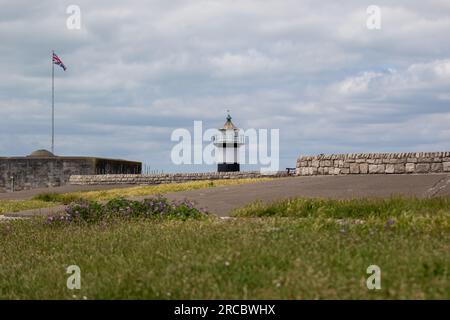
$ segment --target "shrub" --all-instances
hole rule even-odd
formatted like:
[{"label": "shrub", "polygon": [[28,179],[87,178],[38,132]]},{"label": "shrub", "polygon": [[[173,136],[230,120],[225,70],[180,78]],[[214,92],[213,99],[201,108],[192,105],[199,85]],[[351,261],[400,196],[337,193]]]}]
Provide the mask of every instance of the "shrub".
[{"label": "shrub", "polygon": [[121,198],[116,198],[111,200],[104,204],[93,201],[89,201],[83,200],[71,203],[66,209],[65,214],[56,216],[49,216],[46,223],[75,222],[96,222],[104,219],[113,218],[145,218],[176,219],[182,220],[191,219],[198,219],[206,216],[207,212],[196,208],[193,202],[186,200],[171,203],[166,198],[158,196],[154,198],[149,198],[142,201],[138,201]]},{"label": "shrub", "polygon": [[79,220],[84,221],[91,222],[99,220],[103,215],[103,206],[94,201],[90,201],[80,200],[82,201],[75,202],[71,204],[66,208],[66,213],[64,216],[68,217],[67,221],[75,221]]},{"label": "shrub", "polygon": [[[37,195],[32,199],[37,200],[39,200],[47,202],[56,202],[55,197],[56,199],[57,194],[53,193],[42,193]],[[59,201],[58,199],[57,201]]]},{"label": "shrub", "polygon": [[173,210],[168,211],[168,217],[171,218],[179,219],[184,220],[191,218],[195,219],[200,217],[205,214],[205,212],[196,208],[195,209],[194,203],[188,200],[182,200],[184,201],[174,203],[173,206]]},{"label": "shrub", "polygon": [[38,200],[46,202],[52,202],[65,204],[69,204],[73,202],[77,202],[82,201],[83,198],[75,193],[58,194],[56,193],[41,193],[33,198],[33,200]]}]

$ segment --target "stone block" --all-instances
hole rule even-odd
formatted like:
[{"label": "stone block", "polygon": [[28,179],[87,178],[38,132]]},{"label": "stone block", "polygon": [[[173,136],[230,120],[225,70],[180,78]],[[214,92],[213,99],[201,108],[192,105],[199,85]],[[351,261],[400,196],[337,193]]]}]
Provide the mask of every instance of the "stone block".
[{"label": "stone block", "polygon": [[380,174],[385,173],[385,165],[383,164],[373,164],[369,165],[369,173],[372,174]]},{"label": "stone block", "polygon": [[342,168],[344,165],[344,161],[341,159],[337,160],[334,161],[334,166],[337,167]]},{"label": "stone block", "polygon": [[417,163],[415,168],[415,172],[418,173],[426,173],[430,172],[430,163]]},{"label": "stone block", "polygon": [[405,168],[406,173],[414,173],[415,171],[415,165],[417,164],[413,163],[406,163]]},{"label": "stone block", "polygon": [[350,174],[359,174],[360,172],[360,165],[357,163],[351,163],[350,166],[349,170]]},{"label": "stone block", "polygon": [[311,166],[314,167],[318,168],[320,165],[320,164],[319,160],[312,160],[311,162]]},{"label": "stone block", "polygon": [[388,174],[393,174],[395,172],[395,168],[394,164],[387,164],[385,168],[385,173]]},{"label": "stone block", "polygon": [[394,173],[398,174],[405,173],[405,164],[401,163],[397,164],[395,164],[394,167]]},{"label": "stone block", "polygon": [[450,172],[450,161],[448,162],[443,162],[443,171],[448,172]]},{"label": "stone block", "polygon": [[367,174],[368,172],[368,166],[370,166],[366,163],[361,163],[359,166],[360,173],[363,174]]},{"label": "stone block", "polygon": [[332,166],[332,161],[328,160],[322,160],[321,162],[320,160],[320,165],[325,167],[329,167]]},{"label": "stone block", "polygon": [[399,164],[406,163],[406,159],[404,158],[402,159],[389,159],[388,162],[390,164]]},{"label": "stone block", "polygon": [[443,164],[441,163],[432,163],[431,166],[431,172],[437,173],[439,172],[443,172]]}]

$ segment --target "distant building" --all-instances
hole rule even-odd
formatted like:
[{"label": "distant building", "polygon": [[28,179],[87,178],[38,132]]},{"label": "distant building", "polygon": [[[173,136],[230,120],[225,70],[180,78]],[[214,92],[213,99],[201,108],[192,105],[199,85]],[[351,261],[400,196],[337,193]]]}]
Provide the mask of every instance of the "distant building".
[{"label": "distant building", "polygon": [[75,157],[57,156],[46,150],[38,150],[25,157],[0,157],[0,192],[6,192],[30,189],[44,187],[53,187],[63,185],[67,183],[71,175],[115,174],[140,174],[142,169],[142,164],[138,162],[116,159],[110,159],[91,157]]},{"label": "distant building", "polygon": [[216,158],[217,168],[218,172],[233,172],[240,171],[239,154],[239,149],[244,143],[244,136],[239,135],[239,130],[232,122],[232,117],[228,113],[225,123],[223,127],[218,129],[220,133],[214,137],[213,141],[216,148]]}]

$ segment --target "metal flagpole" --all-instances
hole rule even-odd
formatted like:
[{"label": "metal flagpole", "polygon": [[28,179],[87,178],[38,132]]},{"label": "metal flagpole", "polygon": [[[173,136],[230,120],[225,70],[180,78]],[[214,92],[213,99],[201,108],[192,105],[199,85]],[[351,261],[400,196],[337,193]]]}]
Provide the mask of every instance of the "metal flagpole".
[{"label": "metal flagpole", "polygon": [[51,148],[51,152],[54,153],[54,61],[53,63],[54,50],[52,50],[52,59],[51,57],[52,65],[52,137]]}]

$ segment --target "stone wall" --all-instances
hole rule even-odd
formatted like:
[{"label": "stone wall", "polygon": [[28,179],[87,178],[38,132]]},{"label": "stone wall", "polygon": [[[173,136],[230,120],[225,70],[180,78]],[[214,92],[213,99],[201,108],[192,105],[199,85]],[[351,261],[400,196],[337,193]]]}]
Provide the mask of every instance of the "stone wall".
[{"label": "stone wall", "polygon": [[31,157],[6,157],[0,158],[0,192],[7,192],[24,190],[36,188],[54,187],[64,185],[69,181],[70,176],[77,174],[90,175],[106,172],[140,172],[141,168],[141,163],[121,160],[84,157],[59,157],[55,156],[49,157]]},{"label": "stone wall", "polygon": [[152,185],[166,183],[172,183],[205,180],[234,179],[270,177],[283,177],[287,176],[287,172],[280,172],[269,175],[264,175],[257,171],[250,171],[248,172],[218,172],[196,173],[172,173],[160,174],[138,175],[113,175],[109,174],[105,175],[72,175],[69,181],[70,184],[79,185],[111,184],[127,184],[148,185]]},{"label": "stone wall", "polygon": [[423,152],[421,153],[370,153],[348,154],[336,154],[312,156],[301,156],[297,161],[296,170],[296,174],[301,176],[316,175],[334,175],[357,174],[392,174],[437,173],[450,172],[450,152]]}]

